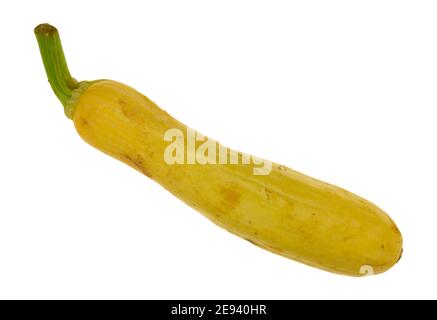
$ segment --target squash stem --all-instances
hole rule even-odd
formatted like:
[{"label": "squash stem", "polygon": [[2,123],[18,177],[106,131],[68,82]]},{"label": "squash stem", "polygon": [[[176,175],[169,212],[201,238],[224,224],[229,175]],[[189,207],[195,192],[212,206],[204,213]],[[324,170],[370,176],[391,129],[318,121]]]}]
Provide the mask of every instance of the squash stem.
[{"label": "squash stem", "polygon": [[68,68],[57,29],[49,24],[40,24],[34,30],[38,43],[48,80],[54,92],[65,108],[67,107],[67,103],[70,99],[72,97],[73,91],[79,87],[79,83],[71,75]]}]

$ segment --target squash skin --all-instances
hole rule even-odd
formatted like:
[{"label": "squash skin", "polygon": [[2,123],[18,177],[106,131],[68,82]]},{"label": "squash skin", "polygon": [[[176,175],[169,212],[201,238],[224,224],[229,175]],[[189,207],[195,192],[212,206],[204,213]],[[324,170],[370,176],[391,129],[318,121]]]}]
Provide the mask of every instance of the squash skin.
[{"label": "squash skin", "polygon": [[371,267],[371,273],[378,274],[390,269],[400,258],[402,251],[402,236],[396,225],[384,211],[368,201],[343,189],[309,177],[274,162],[270,175],[253,175],[253,164],[202,164],[168,165],[163,156],[168,143],[163,138],[166,130],[176,128],[186,133],[187,127],[169,115],[146,97],[126,85],[110,80],[98,80],[90,83],[69,103],[73,106],[72,117],[79,135],[89,144],[109,155],[127,164],[157,182],[177,197],[218,225],[234,234],[276,254],[334,273],[352,276],[365,276],[366,265]]}]

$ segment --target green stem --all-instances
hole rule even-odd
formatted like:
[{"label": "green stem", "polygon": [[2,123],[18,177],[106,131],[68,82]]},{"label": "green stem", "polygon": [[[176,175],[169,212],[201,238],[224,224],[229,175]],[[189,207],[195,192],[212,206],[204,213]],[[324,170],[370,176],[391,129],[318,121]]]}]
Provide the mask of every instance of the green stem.
[{"label": "green stem", "polygon": [[71,76],[65,58],[60,39],[59,34],[56,28],[48,24],[40,24],[34,30],[39,46],[46,73],[50,84],[54,92],[65,108],[66,108],[68,102],[73,95],[73,91],[79,87],[79,83]]}]

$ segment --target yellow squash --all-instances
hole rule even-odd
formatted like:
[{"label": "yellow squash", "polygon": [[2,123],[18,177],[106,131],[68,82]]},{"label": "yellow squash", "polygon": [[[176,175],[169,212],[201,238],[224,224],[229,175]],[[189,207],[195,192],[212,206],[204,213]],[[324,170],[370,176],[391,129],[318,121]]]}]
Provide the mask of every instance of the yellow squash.
[{"label": "yellow squash", "polygon": [[[396,225],[384,211],[368,201],[343,189],[309,177],[283,166],[231,151],[211,140],[204,155],[207,160],[200,163],[196,161],[196,154],[202,155],[202,146],[206,140],[196,141],[189,149],[191,130],[161,109],[148,98],[126,85],[111,80],[100,80],[89,82],[77,82],[70,76],[56,29],[50,25],[44,24],[37,27],[35,31],[50,83],[82,138],[91,145],[111,156],[129,165],[157,182],[177,197],[218,225],[260,247],[294,260],[335,273],[354,276],[382,273],[392,267],[400,258],[402,251],[402,237]],[[265,168],[272,170],[259,173],[263,163]],[[170,164],[169,157],[175,162]]]}]

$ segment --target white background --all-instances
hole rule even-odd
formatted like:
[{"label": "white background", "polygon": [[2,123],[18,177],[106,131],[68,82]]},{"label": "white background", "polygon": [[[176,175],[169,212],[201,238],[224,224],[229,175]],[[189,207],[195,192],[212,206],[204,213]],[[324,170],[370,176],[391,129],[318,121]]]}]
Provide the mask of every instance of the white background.
[{"label": "white background", "polygon": [[[437,2],[431,1],[72,1],[1,1],[0,8],[1,49],[0,55],[0,298],[239,298],[243,299],[364,298],[436,298],[437,269],[437,150]],[[72,75],[81,80],[110,78],[130,85],[147,95],[174,116],[190,126],[230,146],[283,164],[312,176],[342,186],[376,203],[389,213],[402,231],[405,243],[403,259],[392,270],[380,276],[358,279],[335,275],[302,265],[262,250],[220,229],[142,175],[85,144],[80,138],[48,85],[32,29],[41,22],[49,22],[59,28]]]}]

